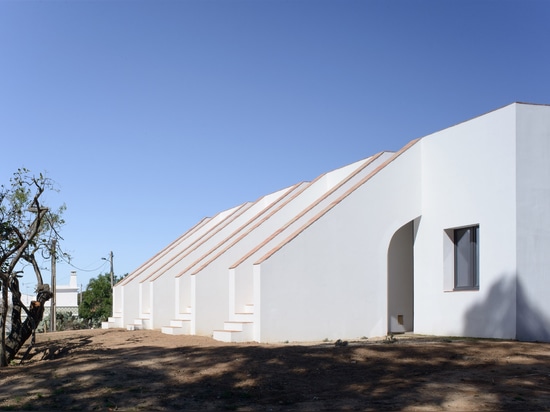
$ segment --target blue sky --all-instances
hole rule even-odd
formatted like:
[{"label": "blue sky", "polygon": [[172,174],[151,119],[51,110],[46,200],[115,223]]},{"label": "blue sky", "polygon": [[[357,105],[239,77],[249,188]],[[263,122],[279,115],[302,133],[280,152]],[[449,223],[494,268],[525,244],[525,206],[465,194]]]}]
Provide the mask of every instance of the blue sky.
[{"label": "blue sky", "polygon": [[[203,218],[385,150],[397,150],[407,142],[516,101],[550,104],[550,1],[465,1],[243,0],[121,1],[0,1],[0,136],[2,144],[0,179],[5,184],[16,169],[23,166],[37,173],[44,172],[57,182],[60,192],[47,195],[50,205],[66,204],[63,250],[71,254],[73,267],[60,261],[57,268],[58,284],[68,284],[70,270],[77,270],[81,285],[109,268],[105,259],[112,249],[116,275],[131,272]],[[32,289],[32,278],[24,286]]]}]

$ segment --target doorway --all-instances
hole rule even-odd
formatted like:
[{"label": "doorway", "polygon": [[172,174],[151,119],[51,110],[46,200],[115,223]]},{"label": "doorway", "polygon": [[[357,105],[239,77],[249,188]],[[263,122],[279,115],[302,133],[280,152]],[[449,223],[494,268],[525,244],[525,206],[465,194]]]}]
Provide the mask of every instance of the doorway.
[{"label": "doorway", "polygon": [[403,226],[395,232],[390,242],[388,250],[388,333],[397,333],[412,332],[414,328],[414,247],[415,229],[417,220],[413,220]]}]

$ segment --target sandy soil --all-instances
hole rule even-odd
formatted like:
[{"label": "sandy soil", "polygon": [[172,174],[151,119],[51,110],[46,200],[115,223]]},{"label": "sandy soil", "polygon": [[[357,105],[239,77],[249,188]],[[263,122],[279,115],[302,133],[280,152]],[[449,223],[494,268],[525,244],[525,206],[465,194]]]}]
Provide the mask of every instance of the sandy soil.
[{"label": "sandy soil", "polygon": [[0,410],[205,410],[270,411],[287,410],[306,411],[333,410],[550,410],[550,344],[487,340],[447,339],[402,335],[393,343],[370,339],[338,345],[334,342],[320,342],[316,344],[224,344],[205,337],[164,335],[157,331],[87,330],[41,334],[25,361],[0,370]]}]

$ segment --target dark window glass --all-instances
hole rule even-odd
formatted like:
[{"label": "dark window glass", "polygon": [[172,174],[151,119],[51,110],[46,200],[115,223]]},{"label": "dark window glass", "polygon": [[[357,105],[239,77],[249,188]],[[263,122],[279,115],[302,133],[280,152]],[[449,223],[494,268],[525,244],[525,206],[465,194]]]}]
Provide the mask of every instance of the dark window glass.
[{"label": "dark window glass", "polygon": [[478,251],[478,226],[463,228],[454,230],[455,256],[455,289],[475,289],[479,288]]}]

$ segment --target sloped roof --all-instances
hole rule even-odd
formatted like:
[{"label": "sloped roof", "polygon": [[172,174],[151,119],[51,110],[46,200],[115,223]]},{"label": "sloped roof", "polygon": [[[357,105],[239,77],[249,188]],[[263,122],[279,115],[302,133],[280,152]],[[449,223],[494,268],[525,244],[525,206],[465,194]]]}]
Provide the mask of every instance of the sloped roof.
[{"label": "sloped roof", "polygon": [[382,170],[422,139],[420,138],[411,141],[401,149],[395,153],[392,157],[388,159],[350,188],[302,226],[294,232],[278,245],[255,262],[253,264],[260,264],[271,257],[279,250],[289,243],[298,236],[310,226],[352,193],[367,182]]}]

